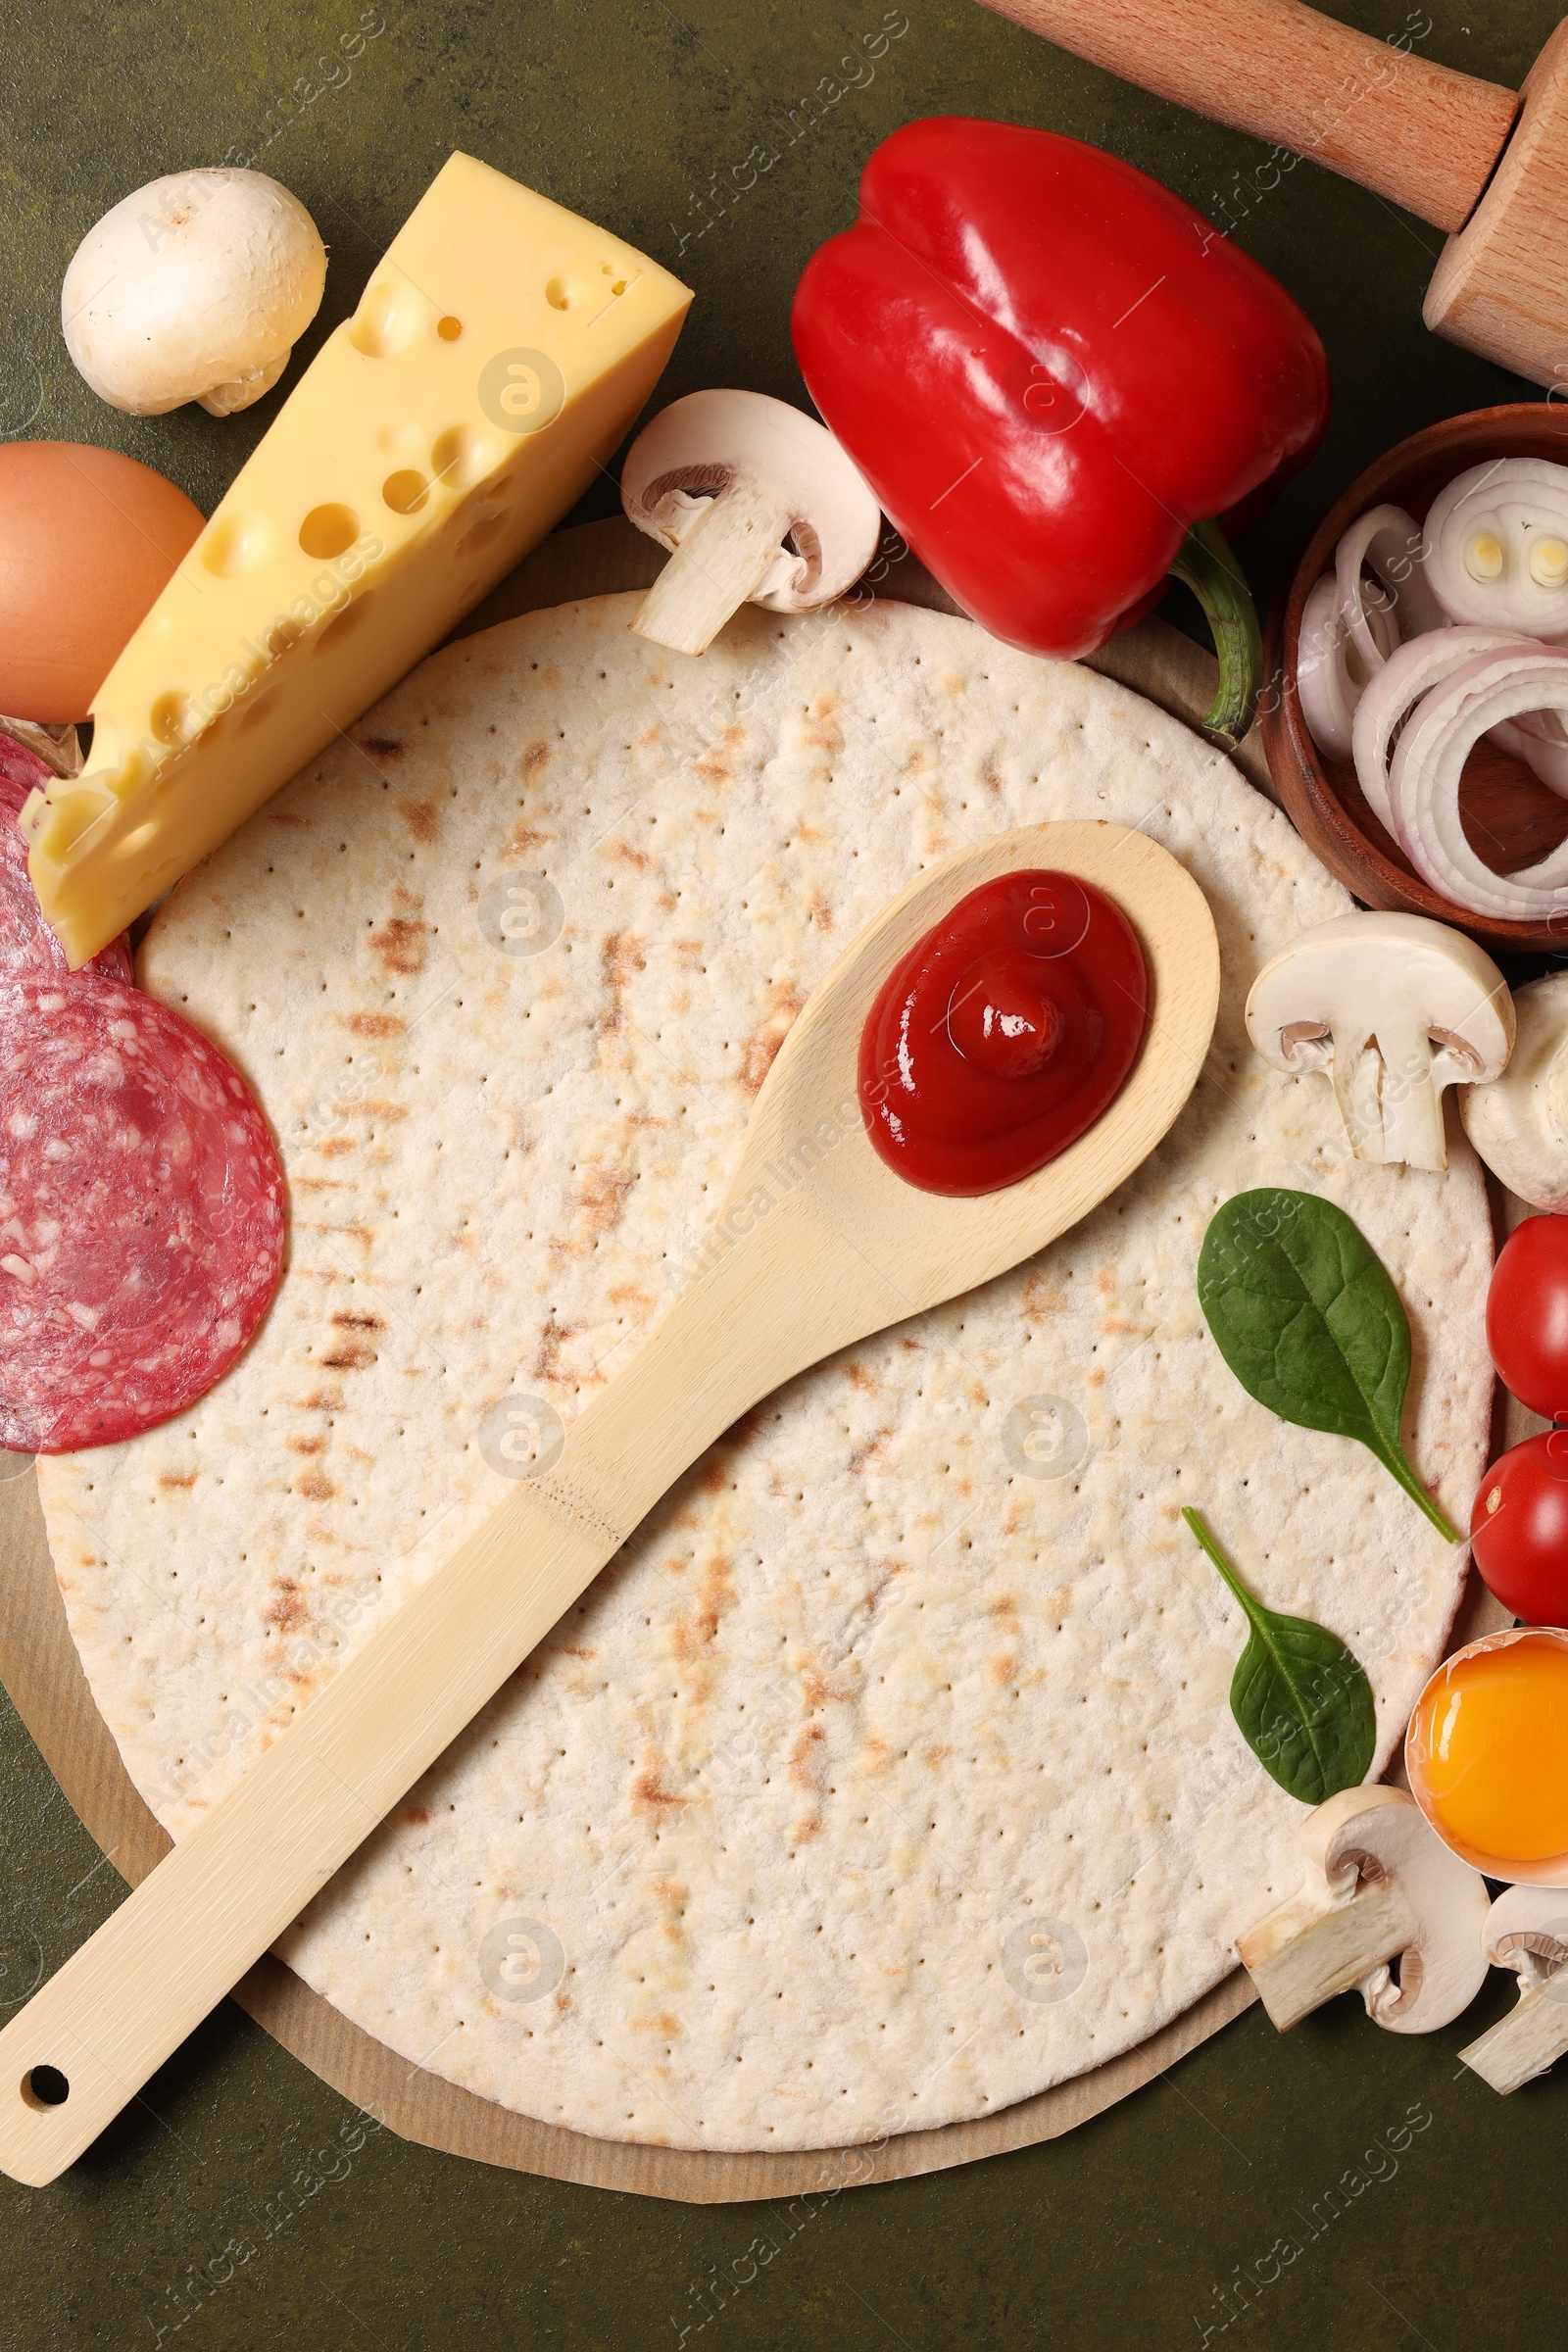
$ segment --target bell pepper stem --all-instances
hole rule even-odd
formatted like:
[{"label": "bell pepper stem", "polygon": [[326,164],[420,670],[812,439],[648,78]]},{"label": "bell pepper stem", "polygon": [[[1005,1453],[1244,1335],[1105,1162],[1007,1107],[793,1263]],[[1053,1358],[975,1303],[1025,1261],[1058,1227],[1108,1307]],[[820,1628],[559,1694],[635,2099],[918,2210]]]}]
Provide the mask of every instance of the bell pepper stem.
[{"label": "bell pepper stem", "polygon": [[1261,681],[1262,656],[1259,624],[1251,596],[1235,557],[1216,522],[1207,519],[1191,526],[1169,570],[1199,598],[1212,634],[1219,664],[1219,689],[1201,723],[1209,729],[1240,740],[1252,724]]}]

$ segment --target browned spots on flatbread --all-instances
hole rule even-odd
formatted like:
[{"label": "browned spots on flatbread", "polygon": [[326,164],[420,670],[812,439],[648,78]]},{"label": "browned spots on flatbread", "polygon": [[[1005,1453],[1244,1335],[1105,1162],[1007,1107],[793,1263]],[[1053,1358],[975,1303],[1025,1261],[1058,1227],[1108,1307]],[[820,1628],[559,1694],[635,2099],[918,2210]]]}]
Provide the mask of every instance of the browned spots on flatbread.
[{"label": "browned spots on flatbread", "polygon": [[837,703],[833,695],[824,691],[816,695],[805,713],[804,736],[808,745],[832,755],[842,753],[844,746],[844,737],[836,717]]},{"label": "browned spots on flatbread", "polygon": [[658,1815],[670,1806],[682,1806],[687,1802],[685,1798],[667,1791],[662,1787],[662,1766],[655,1764],[645,1768],[637,1774],[632,1783],[632,1801],[639,1811]]},{"label": "browned spots on flatbread", "polygon": [[950,1745],[940,1744],[928,1748],[925,1752],[926,1761],[935,1769],[940,1769],[951,1757],[953,1751]]},{"label": "browned spots on flatbread", "polygon": [[730,1483],[728,1463],[715,1453],[710,1455],[704,1462],[699,1474],[699,1482],[703,1492],[710,1494],[721,1492]]},{"label": "browned spots on flatbread", "polygon": [[548,762],[551,756],[551,747],[541,740],[530,743],[524,750],[522,762],[525,775],[533,776]]},{"label": "browned spots on flatbread", "polygon": [[723,729],[720,735],[693,764],[693,771],[707,782],[720,784],[730,781],[737,771],[735,762],[744,751],[747,739],[746,727],[733,719]]},{"label": "browned spots on flatbread", "polygon": [[980,774],[981,781],[993,796],[1001,797],[1004,789],[1004,782],[996,765],[994,755],[988,755],[981,767]]},{"label": "browned spots on flatbread", "polygon": [[754,1096],[759,1092],[780,1050],[788,1029],[801,1009],[806,999],[797,985],[790,983],[773,988],[774,1005],[767,1018],[747,1043],[741,1070],[742,1085]]},{"label": "browned spots on flatbread", "polygon": [[874,1393],[878,1385],[875,1377],[866,1366],[857,1361],[853,1361],[846,1366],[846,1374],[853,1386],[863,1393]]},{"label": "browned spots on flatbread", "polygon": [[383,1123],[400,1121],[408,1115],[405,1104],[388,1098],[367,1097],[345,1106],[345,1116],[359,1116]]},{"label": "browned spots on flatbread", "polygon": [[340,1310],[333,1313],[331,1320],[334,1327],[344,1330],[359,1331],[379,1331],[385,1328],[384,1318],[368,1310]]},{"label": "browned spots on flatbread", "polygon": [[1014,1681],[1017,1671],[1017,1657],[1009,1653],[999,1655],[993,1662],[991,1669],[994,1680],[1001,1686],[1009,1686]]},{"label": "browned spots on flatbread", "polygon": [[417,974],[424,966],[428,927],[422,920],[411,919],[402,915],[394,915],[369,935],[372,952],[385,970],[404,975]]},{"label": "browned spots on flatbread", "polygon": [[858,1690],[858,1671],[852,1659],[836,1670],[826,1663],[819,1651],[817,1658],[801,1669],[801,1685],[808,1704],[817,1711],[831,1704],[847,1704],[853,1701]]},{"label": "browned spots on flatbread", "polygon": [[387,759],[396,759],[408,748],[401,740],[381,735],[366,736],[362,741],[362,748],[372,756]]},{"label": "browned spots on flatbread", "polygon": [[187,1490],[194,1487],[198,1473],[192,1472],[182,1476],[170,1473],[161,1473],[158,1482],[162,1489],[176,1491]]},{"label": "browned spots on flatbread", "polygon": [[628,867],[640,874],[647,873],[655,862],[649,856],[617,837],[613,837],[608,847],[607,855],[615,861]]},{"label": "browned spots on flatbread", "polygon": [[1010,1594],[1004,1593],[996,1598],[987,1605],[984,1614],[991,1617],[1016,1616],[1017,1606],[1015,1598]]},{"label": "browned spots on flatbread", "polygon": [[310,1500],[324,1501],[334,1497],[338,1491],[320,1470],[313,1467],[298,1482],[294,1491]]},{"label": "browned spots on flatbread", "polygon": [[292,1436],[284,1442],[290,1449],[306,1455],[313,1455],[325,1449],[326,1440],[319,1436]]},{"label": "browned spots on flatbread", "polygon": [[735,1598],[727,1560],[718,1558],[710,1562],[698,1596],[694,1615],[677,1623],[671,1639],[671,1647],[679,1658],[687,1661],[713,1642],[725,1611]]},{"label": "browned spots on flatbread", "polygon": [[322,1367],[337,1370],[358,1370],[376,1360],[375,1350],[363,1341],[335,1343],[333,1352],[320,1358]]},{"label": "browned spots on flatbread", "polygon": [[888,1469],[887,1449],[892,1436],[891,1430],[885,1428],[853,1450],[849,1458],[848,1469],[853,1476],[868,1471],[880,1475]]},{"label": "browned spots on flatbread", "polygon": [[398,811],[413,838],[419,843],[426,843],[433,839],[437,828],[437,807],[433,801],[401,801],[397,803]]},{"label": "browned spots on flatbread", "polygon": [[864,1776],[874,1777],[885,1768],[892,1754],[891,1745],[880,1734],[870,1733],[863,1740],[857,1769]]},{"label": "browned spots on flatbread", "polygon": [[813,889],[809,895],[808,905],[808,919],[810,925],[822,931],[831,931],[834,926],[834,915],[831,903],[820,889]]},{"label": "browned spots on flatbread", "polygon": [[1069,1304],[1069,1294],[1067,1286],[1054,1282],[1038,1267],[1031,1270],[1025,1282],[1021,1302],[1023,1314],[1031,1323],[1041,1323],[1067,1312]]},{"label": "browned spots on flatbread", "polygon": [[305,1397],[291,1400],[298,1409],[330,1412],[340,1409],[344,1400],[342,1391],[335,1389],[317,1389]]},{"label": "browned spots on flatbread", "polygon": [[310,1613],[298,1584],[293,1578],[283,1577],[274,1581],[272,1601],[264,1614],[264,1623],[270,1625],[280,1635],[287,1636],[300,1631],[308,1622]]},{"label": "browned spots on flatbread", "polygon": [[824,1730],[818,1723],[810,1722],[804,1726],[798,1735],[791,1752],[789,1778],[793,1784],[818,1795],[825,1784],[826,1762]]},{"label": "browned spots on flatbread", "polygon": [[532,1377],[543,1381],[560,1382],[564,1378],[560,1359],[564,1348],[579,1334],[581,1327],[559,1319],[553,1309],[542,1330],[532,1366]]},{"label": "browned spots on flatbread", "polygon": [[273,808],[268,811],[269,820],[272,825],[286,829],[301,830],[310,828],[311,818],[300,812]]},{"label": "browned spots on flatbread", "polygon": [[615,1167],[606,1161],[591,1161],[578,1167],[575,1181],[566,1202],[567,1211],[582,1216],[596,1234],[607,1234],[619,1222],[627,1199],[637,1180],[635,1171]]},{"label": "browned spots on flatbread", "polygon": [[610,998],[610,1007],[599,1017],[598,1028],[602,1037],[619,1031],[624,1019],[623,999],[634,978],[646,969],[647,959],[644,943],[633,935],[614,933],[605,939],[601,954],[601,975]]},{"label": "browned spots on flatbread", "polygon": [[339,1017],[342,1025],[354,1035],[368,1038],[388,1038],[401,1035],[408,1024],[402,1015],[391,1012],[363,1012]]},{"label": "browned spots on flatbread", "polygon": [[347,1137],[338,1137],[326,1140],[318,1149],[322,1156],[338,1156],[352,1152],[357,1148],[354,1139]]},{"label": "browned spots on flatbread", "polygon": [[527,816],[518,818],[510,838],[510,846],[520,854],[526,855],[548,842],[548,834],[534,825]]},{"label": "browned spots on flatbread", "polygon": [[402,1818],[412,1824],[418,1826],[427,1825],[430,1819],[428,1808],[419,1804],[411,1804],[402,1808]]}]

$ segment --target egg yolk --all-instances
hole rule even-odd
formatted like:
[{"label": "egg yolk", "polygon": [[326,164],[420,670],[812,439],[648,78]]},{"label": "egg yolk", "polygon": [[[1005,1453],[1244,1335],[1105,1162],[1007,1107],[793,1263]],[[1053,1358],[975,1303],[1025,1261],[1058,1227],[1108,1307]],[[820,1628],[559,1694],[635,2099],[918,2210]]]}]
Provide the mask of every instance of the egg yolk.
[{"label": "egg yolk", "polygon": [[1547,1632],[1456,1659],[1424,1692],[1412,1730],[1409,1762],[1442,1836],[1474,1854],[1524,1865],[1568,1855],[1568,1642]]}]

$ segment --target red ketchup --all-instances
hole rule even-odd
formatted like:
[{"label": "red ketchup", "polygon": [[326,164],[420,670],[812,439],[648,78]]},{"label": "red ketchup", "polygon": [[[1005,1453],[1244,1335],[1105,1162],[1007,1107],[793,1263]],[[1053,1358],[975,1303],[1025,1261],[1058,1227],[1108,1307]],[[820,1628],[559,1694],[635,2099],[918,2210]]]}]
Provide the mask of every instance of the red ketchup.
[{"label": "red ketchup", "polygon": [[1148,971],[1134,928],[1110,897],[1063,872],[1033,870],[1008,874],[970,893],[894,968],[862,1030],[858,1072],[862,1112],[874,1149],[901,1177],[921,1190],[951,1196],[980,1196],[1021,1181],[1061,1153],[1098,1119],[1121,1088],[1141,1049],[1148,1008]]}]

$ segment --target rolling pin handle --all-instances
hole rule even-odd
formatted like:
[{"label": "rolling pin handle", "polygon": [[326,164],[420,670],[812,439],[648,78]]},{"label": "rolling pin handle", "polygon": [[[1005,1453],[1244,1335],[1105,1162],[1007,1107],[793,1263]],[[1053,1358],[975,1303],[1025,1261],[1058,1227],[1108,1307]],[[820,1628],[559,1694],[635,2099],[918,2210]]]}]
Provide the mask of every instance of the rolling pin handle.
[{"label": "rolling pin handle", "polygon": [[1297,0],[984,0],[987,4],[1060,47],[1180,105],[1272,143],[1280,153],[1308,157],[1450,233],[1464,226],[1496,168],[1520,107],[1519,92],[1449,70],[1415,54],[1413,45],[1433,28],[1417,20],[1384,42],[1324,17]]}]

